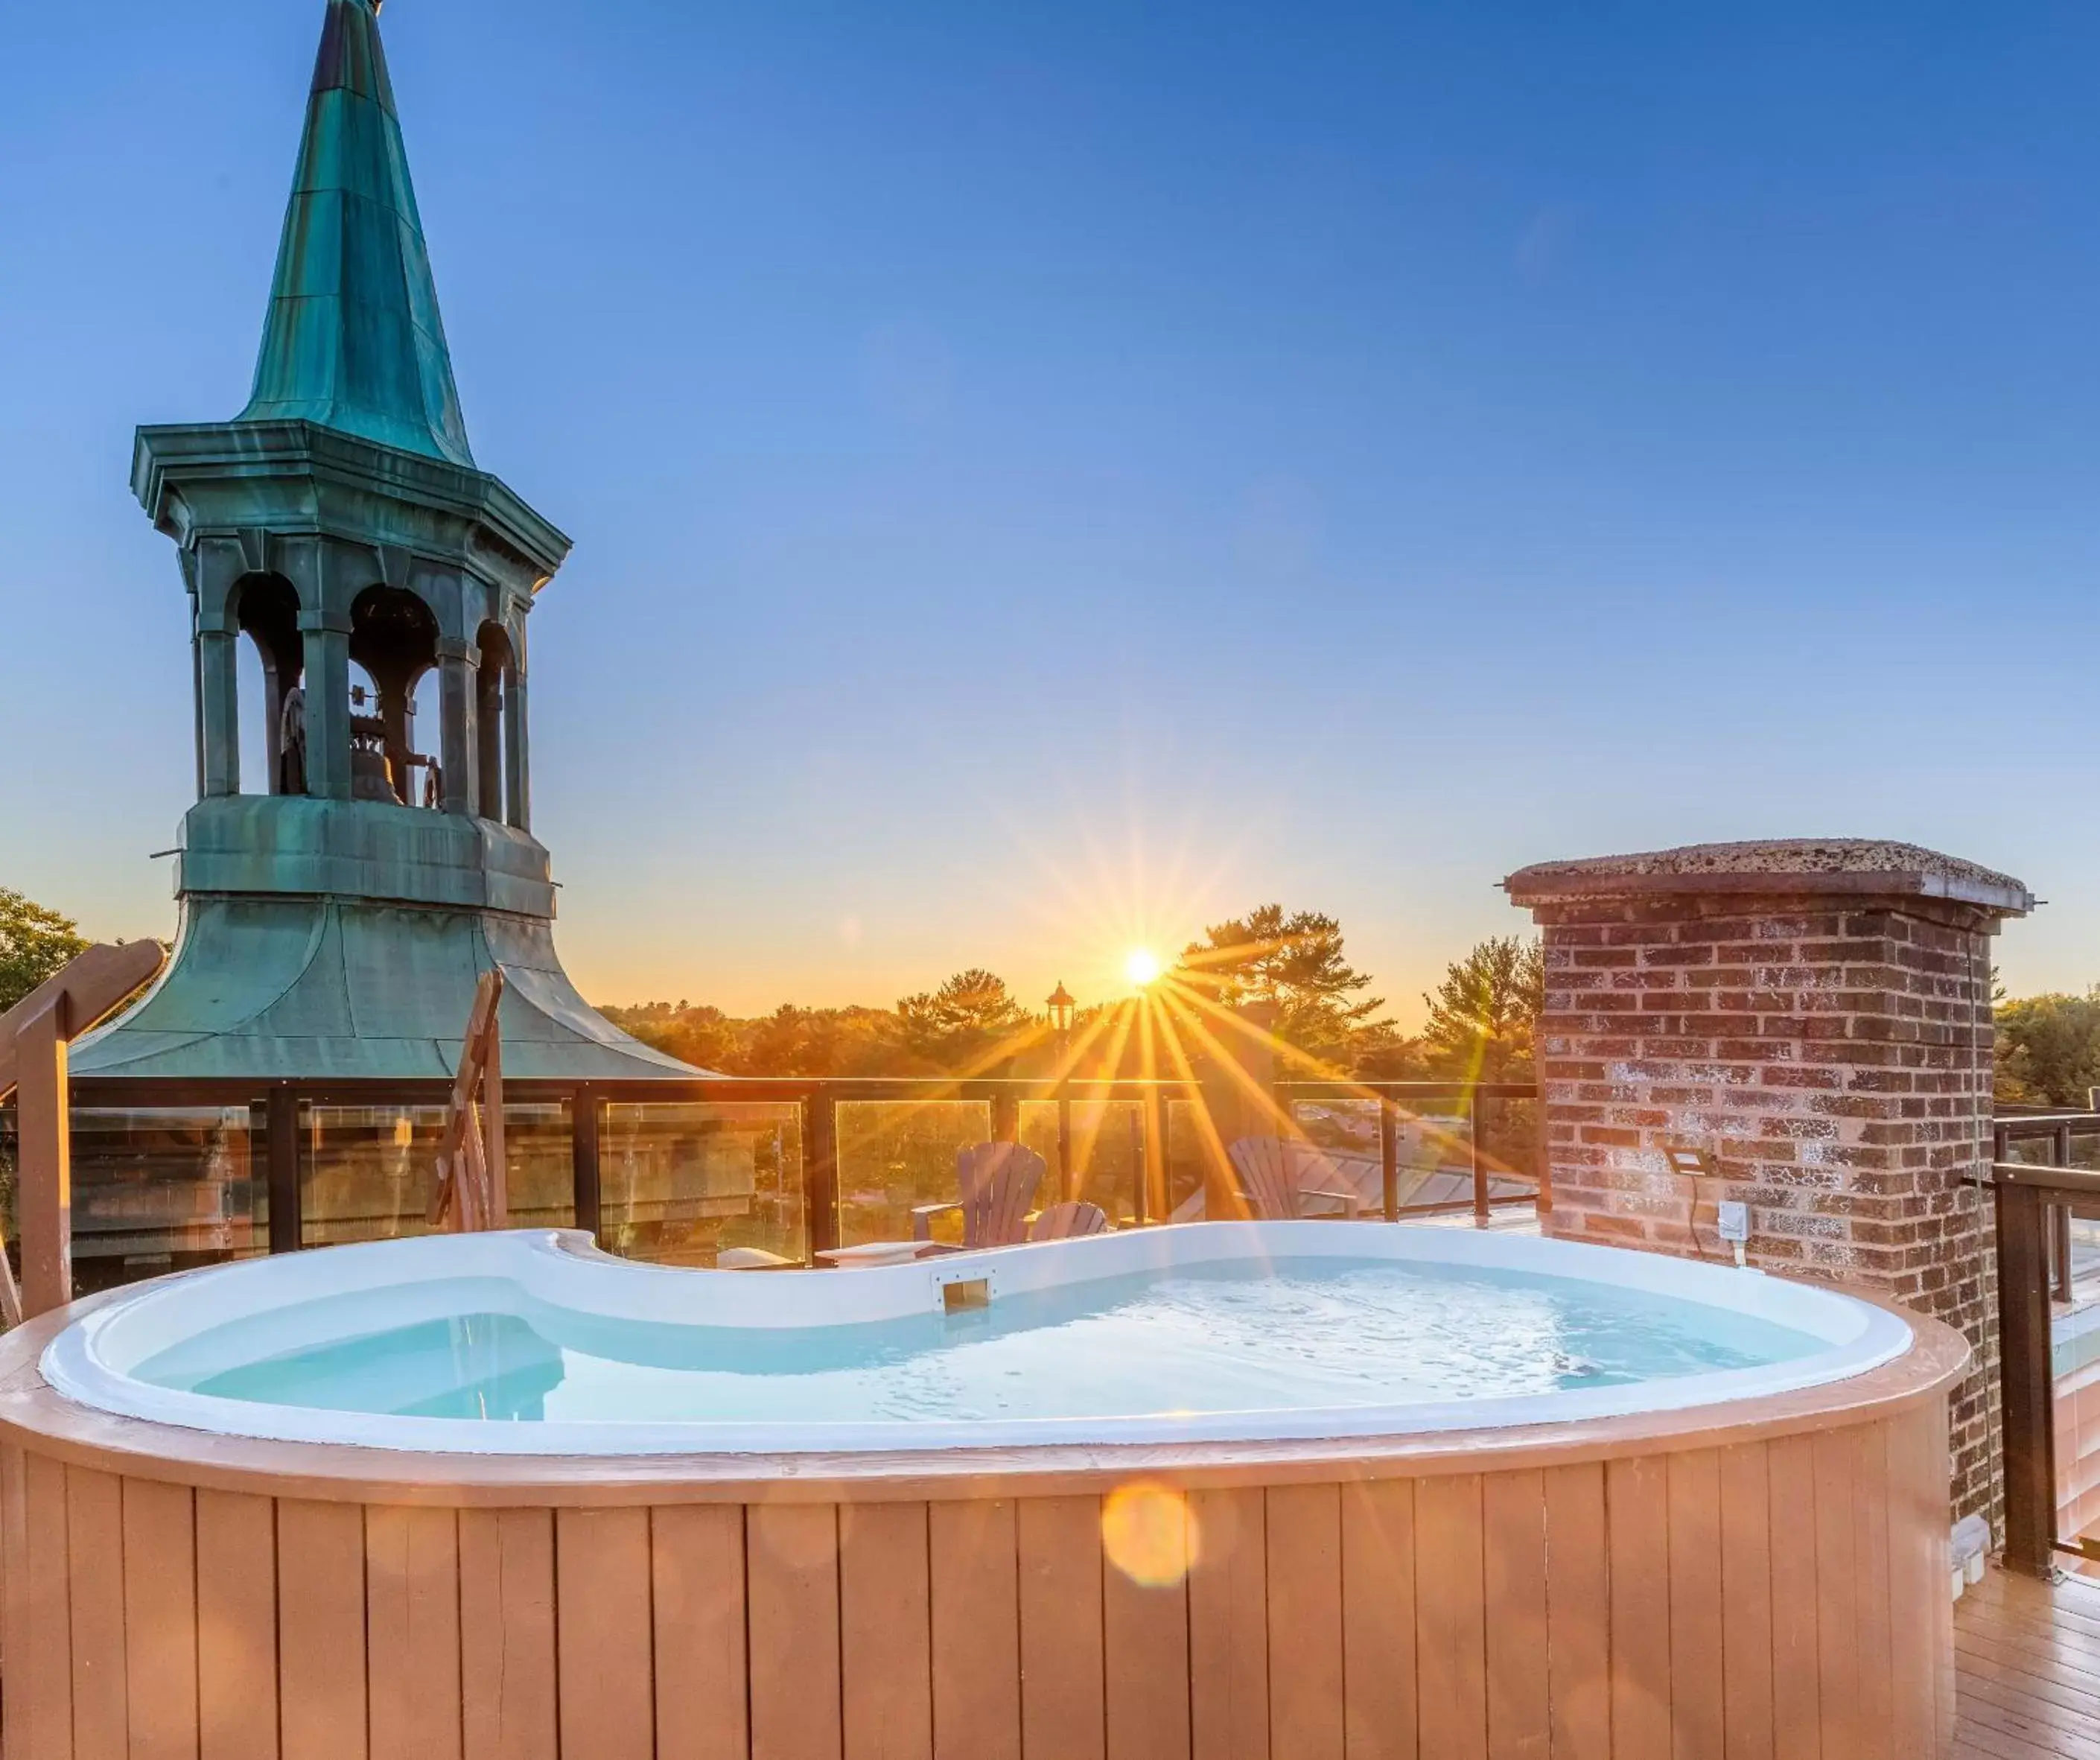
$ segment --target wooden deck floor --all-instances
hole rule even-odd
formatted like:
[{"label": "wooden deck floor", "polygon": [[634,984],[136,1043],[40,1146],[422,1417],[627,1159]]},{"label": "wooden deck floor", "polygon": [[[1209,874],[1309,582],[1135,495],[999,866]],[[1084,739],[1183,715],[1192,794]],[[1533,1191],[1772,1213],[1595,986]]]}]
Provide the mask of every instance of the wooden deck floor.
[{"label": "wooden deck floor", "polygon": [[1994,1569],[1957,1603],[1955,1624],[1958,1689],[1957,1760],[2100,1760],[2100,1586],[2077,1580],[2052,1586]]}]

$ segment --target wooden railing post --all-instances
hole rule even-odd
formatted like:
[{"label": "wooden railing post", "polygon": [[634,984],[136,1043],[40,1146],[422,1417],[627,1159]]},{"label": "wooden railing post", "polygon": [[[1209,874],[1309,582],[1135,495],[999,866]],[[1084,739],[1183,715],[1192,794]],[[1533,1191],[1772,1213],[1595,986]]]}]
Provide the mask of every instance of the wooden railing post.
[{"label": "wooden railing post", "polygon": [[17,1206],[22,1264],[20,1299],[24,1315],[33,1317],[72,1300],[69,1096],[65,992],[60,989],[47,995],[19,1022],[15,1034],[18,1136]]},{"label": "wooden railing post", "polygon": [[1541,1217],[1551,1216],[1553,1211],[1552,1158],[1547,1133],[1542,1088],[1533,1101],[1533,1126],[1535,1136],[1534,1151],[1536,1183],[1535,1211]]},{"label": "wooden railing post", "polygon": [[1399,1212],[1398,1192],[1398,1131],[1396,1110],[1391,1101],[1381,1096],[1378,1101],[1382,1209],[1384,1221],[1397,1222]]},{"label": "wooden railing post", "polygon": [[[2058,1203],[2048,1206],[2050,1285],[2054,1299],[2067,1303],[2074,1298],[2071,1261],[2071,1212],[2067,1204]],[[2072,1166],[2071,1131],[2068,1123],[2059,1124],[2053,1134],[2053,1158],[2055,1167],[2068,1169]]]},{"label": "wooden railing post", "polygon": [[1072,1102],[1068,1094],[1061,1091],[1057,1098],[1057,1122],[1059,1189],[1062,1201],[1074,1202],[1079,1196],[1077,1173],[1073,1158],[1072,1119]]},{"label": "wooden railing post", "polygon": [[268,1214],[269,1251],[272,1255],[298,1251],[302,1246],[302,1197],[299,1179],[299,1098],[295,1087],[280,1083],[268,1090],[265,1104],[265,1147]]},{"label": "wooden railing post", "polygon": [[2055,1475],[2051,1334],[2044,1224],[2045,1192],[2011,1178],[2002,1167],[1994,1187],[2001,1335],[2003,1454],[2006,1502],[2006,1566],[2034,1577],[2053,1574],[2055,1515]]},{"label": "wooden railing post", "polygon": [[1472,1189],[1472,1203],[1476,1227],[1486,1228],[1492,1218],[1488,1171],[1480,1139],[1480,1100],[1476,1089],[1467,1096],[1467,1118]]},{"label": "wooden railing post", "polygon": [[838,1140],[836,1100],[828,1090],[821,1088],[810,1094],[803,1102],[803,1163],[806,1227],[810,1255],[839,1246],[838,1180]]},{"label": "wooden railing post", "polygon": [[573,1200],[576,1226],[599,1241],[602,1231],[602,1181],[600,1162],[600,1128],[602,1103],[596,1090],[588,1084],[579,1084],[571,1096],[571,1109]]},{"label": "wooden railing post", "polygon": [[1154,1123],[1151,1145],[1146,1158],[1147,1209],[1152,1219],[1163,1224],[1171,1220],[1174,1207],[1171,1195],[1173,1142],[1171,1097],[1156,1093],[1149,1108]]}]

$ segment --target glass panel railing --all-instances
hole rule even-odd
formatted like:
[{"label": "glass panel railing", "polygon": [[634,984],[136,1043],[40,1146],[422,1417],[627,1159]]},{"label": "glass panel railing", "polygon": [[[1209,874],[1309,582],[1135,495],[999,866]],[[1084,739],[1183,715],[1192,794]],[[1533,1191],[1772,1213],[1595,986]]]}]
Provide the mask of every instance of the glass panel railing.
[{"label": "glass panel railing", "polygon": [[[2058,1538],[2067,1542],[2086,1540],[2100,1545],[2100,1224],[2084,1218],[2072,1220],[2072,1300],[2052,1305],[2052,1343]],[[2082,1559],[2064,1554],[2058,1562],[2081,1575],[2100,1578],[2100,1559]]]},{"label": "glass panel railing", "polygon": [[1074,1105],[1074,1126],[1079,1198],[1102,1207],[1116,1227],[1134,1224],[1140,1211],[1144,1171],[1149,1151],[1145,1141],[1145,1107],[1136,1101],[1103,1101]]},{"label": "glass panel railing", "polygon": [[609,1252],[656,1263],[713,1267],[731,1249],[796,1263],[806,1257],[808,1242],[803,1200],[801,1109],[794,1105],[649,1101],[607,1104],[599,1131],[600,1242]]},{"label": "glass panel railing", "polygon": [[83,1294],[170,1272],[262,1254],[268,1247],[267,1189],[262,1162],[260,1115],[247,1107],[193,1106],[143,1108],[74,1108],[71,1120],[73,1247],[75,1289]]},{"label": "glass panel railing", "polygon": [[1124,1101],[1075,1100],[1069,1103],[1070,1175],[1065,1179],[1059,1148],[1059,1107],[1056,1101],[1026,1101],[1020,1108],[1020,1140],[1043,1157],[1047,1169],[1039,1203],[1045,1206],[1066,1196],[1100,1206],[1115,1226],[1127,1226],[1136,1219],[1137,1202],[1136,1170],[1141,1158],[1142,1109],[1136,1103]]},{"label": "glass panel railing", "polygon": [[[1434,1105],[1418,1109],[1395,1107],[1396,1198],[1401,1211],[1468,1204],[1474,1199],[1472,1122],[1462,1105]],[[1329,1158],[1335,1184],[1356,1194],[1369,1217],[1382,1213],[1383,1173],[1377,1105],[1363,1101],[1299,1101],[1291,1109],[1297,1127]],[[1535,1103],[1489,1100],[1480,1105],[1481,1145],[1491,1199],[1529,1197],[1536,1188],[1529,1170],[1534,1163]]]},{"label": "glass panel railing", "polygon": [[[446,1112],[442,1106],[349,1106],[309,1105],[301,1108],[302,1240],[308,1246],[414,1236],[430,1232],[426,1219]],[[507,1104],[504,1109],[506,1164],[512,1224],[518,1227],[572,1228],[575,1218],[571,1129],[565,1103]]]},{"label": "glass panel railing", "polygon": [[504,1106],[509,1209],[513,1228],[569,1228],[576,1226],[573,1140],[569,1105],[562,1102],[521,1104],[513,1102]]},{"label": "glass panel railing", "polygon": [[1328,1164],[1317,1181],[1321,1189],[1346,1193],[1358,1201],[1361,1215],[1374,1217],[1382,1215],[1383,1179],[1378,1105],[1373,1101],[1295,1101],[1290,1107],[1293,1122],[1305,1139],[1318,1149]]},{"label": "glass panel railing", "polygon": [[[840,1241],[845,1246],[913,1238],[915,1206],[954,1202],[958,1195],[955,1168],[959,1151],[990,1136],[989,1108],[982,1101],[846,1101],[837,1105]],[[933,1239],[960,1243],[962,1227],[957,1214],[949,1212],[928,1219]]]},{"label": "glass panel railing", "polygon": [[[911,1238],[915,1207],[954,1203],[958,1195],[956,1163],[959,1151],[990,1137],[990,1109],[982,1101],[849,1101],[839,1105],[840,1241],[845,1245]],[[1069,1103],[1069,1175],[1061,1151],[1058,1102],[1030,1099],[1018,1104],[1018,1140],[1041,1156],[1045,1165],[1031,1209],[1044,1208],[1067,1195],[1098,1205],[1117,1227],[1132,1224],[1139,1209],[1136,1171],[1144,1156],[1141,1106],[1129,1101],[1074,1100]],[[1200,1185],[1200,1158],[1193,1123],[1184,1118],[1180,1139],[1172,1148],[1175,1189],[1184,1196]],[[932,1239],[955,1245],[962,1239],[960,1215],[945,1211],[926,1219]]]},{"label": "glass panel railing", "polygon": [[2013,1136],[2005,1145],[2005,1159],[2013,1164],[2043,1167],[2062,1165],[2076,1169],[2100,1170],[2100,1135],[2087,1129],[2075,1129],[2069,1134],[2067,1158],[2055,1131]]}]

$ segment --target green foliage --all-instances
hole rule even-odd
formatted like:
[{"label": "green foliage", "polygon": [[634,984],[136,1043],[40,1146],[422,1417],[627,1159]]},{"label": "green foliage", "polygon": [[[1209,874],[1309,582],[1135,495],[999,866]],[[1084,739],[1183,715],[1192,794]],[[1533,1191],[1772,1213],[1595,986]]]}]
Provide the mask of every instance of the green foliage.
[{"label": "green foliage", "polygon": [[856,1006],[812,1010],[787,1004],[751,1024],[739,1057],[744,1073],[756,1074],[873,1075],[898,1073],[897,1018],[887,1011]]},{"label": "green foliage", "polygon": [[1031,1048],[1047,1036],[995,975],[975,968],[952,976],[937,990],[902,999],[895,1012],[860,1006],[812,1009],[785,1004],[765,1016],[739,1020],[712,1006],[660,1003],[599,1009],[607,1020],[646,1043],[702,1069],[739,1075],[923,1076],[980,1072],[1016,1050]]},{"label": "green foliage", "polygon": [[615,1025],[653,1047],[704,1070],[740,1075],[869,1076],[942,1073],[914,1063],[902,1047],[897,1017],[888,1011],[861,1007],[805,1008],[788,1004],[757,1018],[736,1019],[711,1005],[690,1005],[682,1001],[676,1005],[659,1002],[630,1007],[602,1006],[599,1012]]},{"label": "green foliage", "polygon": [[2080,996],[2054,993],[2001,1003],[1994,1010],[1996,1047],[1996,1098],[2004,1101],[2085,1108],[2091,1088],[2100,1085],[2100,986]]},{"label": "green foliage", "polygon": [[897,1007],[901,1034],[907,1050],[945,1071],[984,1070],[991,1063],[1012,1054],[1033,1017],[1011,996],[1004,981],[982,968],[971,968],[950,977],[938,990],[902,998]]},{"label": "green foliage", "polygon": [[1436,993],[1423,997],[1429,1012],[1423,1037],[1430,1067],[1437,1076],[1491,1082],[1531,1080],[1534,1075],[1533,1043],[1538,1021],[1543,1007],[1544,973],[1541,946],[1538,941],[1511,935],[1480,942],[1463,959],[1450,964]]},{"label": "green foliage", "polygon": [[1390,1021],[1366,1022],[1357,1032],[1352,1075],[1363,1081],[1418,1081],[1430,1078],[1432,1073],[1423,1039],[1405,1036]]},{"label": "green foliage", "polygon": [[1304,1063],[1335,1074],[1356,1071],[1367,1058],[1402,1059],[1405,1043],[1388,1023],[1373,1021],[1384,999],[1359,995],[1372,981],[1347,964],[1342,929],[1335,917],[1312,911],[1286,911],[1273,902],[1207,929],[1204,940],[1189,943],[1174,975],[1176,982],[1233,1009],[1264,1006],[1275,1010],[1272,1031],[1280,1042],[1299,1051]]},{"label": "green foliage", "polygon": [[[658,1002],[599,1010],[609,1021],[647,1043],[698,1067],[727,1074],[853,1076],[924,1076],[980,1074],[1048,1074],[1058,1065],[1058,1042],[1043,1017],[1021,1004],[996,974],[973,968],[953,975],[937,989],[900,999],[895,1011],[858,1007],[811,1009],[786,1004],[768,1015],[739,1020],[712,1006]],[[1418,1079],[1431,1074],[1421,1043],[1375,1016],[1382,999],[1361,995],[1371,980],[1348,964],[1341,929],[1333,917],[1271,904],[1212,928],[1186,952],[1167,994],[1184,993],[1168,1016],[1190,1013],[1189,990],[1230,1008],[1272,1006],[1277,1037],[1296,1054],[1295,1072],[1389,1080]],[[1070,1040],[1077,1055],[1071,1073],[1082,1078],[1138,1078],[1160,1073],[1144,1067],[1145,1035],[1134,1030],[1128,1001],[1092,1004],[1079,1010]],[[1179,1035],[1193,1052],[1195,1034]]]},{"label": "green foliage", "polygon": [[0,1011],[4,1011],[55,973],[90,944],[77,933],[76,923],[9,889],[0,887]]}]

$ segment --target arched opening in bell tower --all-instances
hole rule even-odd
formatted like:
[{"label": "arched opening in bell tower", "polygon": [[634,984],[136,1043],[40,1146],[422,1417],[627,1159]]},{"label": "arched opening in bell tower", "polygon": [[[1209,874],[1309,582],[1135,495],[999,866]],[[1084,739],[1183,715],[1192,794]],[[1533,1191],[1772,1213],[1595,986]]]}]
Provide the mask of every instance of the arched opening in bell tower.
[{"label": "arched opening in bell tower", "polygon": [[517,745],[516,659],[509,635],[500,624],[484,622],[476,639],[479,652],[476,716],[479,813],[482,817],[505,823],[515,823],[515,787],[512,782]]},{"label": "arched opening in bell tower", "polygon": [[305,793],[302,699],[298,694],[303,673],[303,640],[298,624],[298,602],[292,584],[278,575],[258,573],[242,576],[232,591],[234,622],[247,640],[239,646],[234,721],[240,750],[239,775],[244,793]]},{"label": "arched opening in bell tower", "polygon": [[382,585],[368,587],[353,601],[348,654],[353,672],[349,710],[351,798],[416,806],[437,806],[443,798],[443,781],[437,757],[426,748],[435,743],[436,714],[428,717],[431,732],[419,741],[417,730],[417,686],[436,664],[439,625],[430,607],[413,592]]}]

